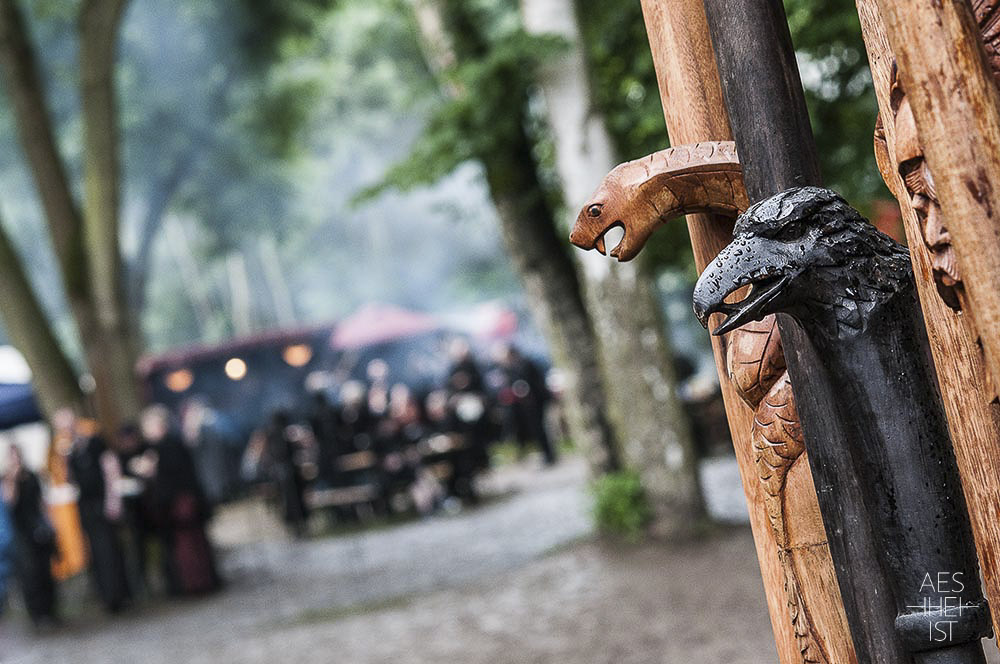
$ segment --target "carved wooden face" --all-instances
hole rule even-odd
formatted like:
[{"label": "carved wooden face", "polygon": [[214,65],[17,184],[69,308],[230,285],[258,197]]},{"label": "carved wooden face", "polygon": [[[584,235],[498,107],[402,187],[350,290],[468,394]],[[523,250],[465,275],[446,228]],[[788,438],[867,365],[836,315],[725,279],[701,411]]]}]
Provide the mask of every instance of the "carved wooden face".
[{"label": "carved wooden face", "polygon": [[961,287],[961,279],[950,235],[945,224],[931,173],[926,162],[909,101],[906,97],[894,66],[891,80],[890,103],[895,115],[896,150],[897,168],[910,199],[910,204],[920,222],[924,241],[930,254],[935,282],[942,299],[955,310],[960,307],[956,289]]}]

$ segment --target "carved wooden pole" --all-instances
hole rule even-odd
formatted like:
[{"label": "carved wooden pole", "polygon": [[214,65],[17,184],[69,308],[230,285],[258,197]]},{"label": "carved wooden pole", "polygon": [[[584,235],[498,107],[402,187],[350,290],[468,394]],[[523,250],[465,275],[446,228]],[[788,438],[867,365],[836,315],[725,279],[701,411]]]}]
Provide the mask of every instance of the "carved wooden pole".
[{"label": "carved wooden pole", "polygon": [[[849,664],[856,661],[846,623],[806,456],[802,454],[791,468],[783,468],[780,486],[775,491],[763,479],[758,467],[764,462],[753,444],[754,412],[743,401],[739,381],[728,374],[726,342],[713,336],[712,343],[732,437],[750,512],[750,519],[779,657],[782,663],[821,662],[828,664]],[[727,139],[731,136],[701,0],[642,0],[642,6],[657,75],[668,131],[674,145]],[[733,213],[741,210],[729,210],[728,214],[688,214],[687,221],[697,268],[700,272],[731,239]],[[765,344],[755,352],[763,374],[774,368],[770,358],[782,356],[776,334],[769,348],[771,325],[744,334],[743,343],[753,344],[754,333]],[[792,525],[794,537],[779,537],[769,518],[775,497],[780,518]],[[630,228],[624,241],[641,246],[641,235],[651,233],[653,228]],[[795,565],[809,570],[808,574],[794,575]],[[801,588],[789,587],[797,577]]]},{"label": "carved wooden pole", "polygon": [[[942,241],[949,233],[937,218],[945,215],[935,195],[934,180],[924,170],[923,150],[903,88],[894,79],[894,56],[890,48],[876,0],[856,0],[880,111],[876,148],[883,177],[900,204],[913,267],[953,443],[976,541],[986,595],[993,607],[1000,606],[1000,495],[996,489],[1000,471],[1000,404],[991,401],[992,396],[983,355],[976,341],[978,334],[969,318],[952,308],[965,298],[950,295],[946,289],[955,289],[961,282],[950,244]],[[996,3],[975,2],[977,18],[992,39],[996,39],[988,6]],[[1000,73],[1000,61],[990,58],[994,74]],[[1000,612],[993,612],[995,630]]]},{"label": "carved wooden pole", "polygon": [[[750,200],[754,201],[796,185],[821,184],[815,148],[783,8],[776,0],[720,2],[706,0],[705,5],[726,101],[743,165]],[[830,396],[814,392],[807,385],[823,383],[813,373],[819,365],[809,341],[794,322],[778,319],[788,365],[810,455],[810,463],[839,585],[859,662],[905,662],[909,659],[892,630],[896,607],[886,593],[872,593],[871,588],[884,588],[887,582],[880,568],[881,553],[870,535],[849,534],[831,524],[854,523],[861,534],[871,533],[868,518],[848,452],[835,442],[842,437],[842,424],[831,417],[825,406]],[[830,491],[837,484],[847,484],[844,491]]]},{"label": "carved wooden pole", "polygon": [[[694,305],[704,323],[713,311],[729,314],[720,330],[731,329],[748,319],[780,311],[779,323],[821,506],[858,657],[864,662],[982,662],[978,638],[987,612],[977,588],[964,585],[955,595],[968,609],[955,632],[940,640],[926,631],[940,625],[932,607],[911,606],[919,600],[940,601],[949,590],[920,585],[923,575],[957,573],[969,584],[979,586],[965,512],[909,265],[903,252],[872,230],[832,192],[815,188],[789,189],[820,182],[814,144],[781,0],[706,0],[705,6],[730,118],[743,163],[749,199],[768,201],[740,218],[734,241],[699,279]],[[752,282],[755,289],[737,305],[723,304],[723,296]],[[800,291],[788,285],[809,283]]]},{"label": "carved wooden pole", "polygon": [[961,269],[972,316],[979,332],[994,385],[1000,384],[1000,207],[1000,99],[980,43],[979,30],[968,1],[903,3],[895,0],[878,0],[888,39],[897,58],[899,70],[934,180]]}]

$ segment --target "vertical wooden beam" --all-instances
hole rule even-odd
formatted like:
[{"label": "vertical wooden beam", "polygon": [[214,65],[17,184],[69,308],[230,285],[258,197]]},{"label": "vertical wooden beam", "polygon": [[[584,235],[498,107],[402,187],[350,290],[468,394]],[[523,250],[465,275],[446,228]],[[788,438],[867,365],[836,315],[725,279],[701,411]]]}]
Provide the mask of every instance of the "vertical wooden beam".
[{"label": "vertical wooden beam", "polygon": [[[939,295],[932,274],[932,259],[924,238],[922,224],[906,190],[898,169],[896,126],[890,96],[894,58],[876,0],[856,0],[882,121],[888,167],[884,171],[890,189],[899,200],[919,294],[963,486],[980,562],[986,596],[993,607],[1000,607],[1000,494],[996,489],[1000,471],[1000,404],[991,403],[984,359],[975,341],[977,332],[968,317],[951,309]],[[994,628],[1000,633],[1000,611],[993,609]]]},{"label": "vertical wooden beam", "polygon": [[975,321],[994,385],[1000,384],[1000,207],[1000,94],[992,80],[970,4],[966,1],[904,3],[896,0],[878,0],[882,18],[913,113],[960,266],[971,313]]},{"label": "vertical wooden beam", "polygon": [[[727,375],[724,340],[718,336],[711,339],[749,513],[779,658],[783,664],[801,664],[805,659],[801,639],[816,637],[827,664],[849,664],[856,661],[818,508],[816,494],[804,455],[799,462],[804,466],[797,482],[788,482],[785,508],[808,534],[800,553],[809,557],[812,574],[805,581],[801,596],[809,608],[813,634],[796,634],[796,623],[805,607],[789,606],[780,548],[770,528],[750,437],[753,413],[739,397]],[[659,88],[669,134],[674,145],[710,140],[728,140],[731,135],[702,0],[642,0],[642,7],[657,74]],[[688,215],[687,220],[697,268],[700,272],[732,239],[732,220],[708,215]]]},{"label": "vertical wooden beam", "polygon": [[[733,134],[743,167],[748,197],[753,202],[795,186],[822,185],[816,150],[783,6],[780,0],[705,0],[705,9]],[[901,663],[911,661],[894,630],[896,608],[881,562],[882,551],[876,546],[849,450],[842,442],[847,436],[842,423],[827,405],[836,401],[837,395],[828,393],[830,381],[825,378],[816,351],[799,325],[788,316],[778,315],[778,322],[818,497],[845,610],[858,659],[863,662]]]}]

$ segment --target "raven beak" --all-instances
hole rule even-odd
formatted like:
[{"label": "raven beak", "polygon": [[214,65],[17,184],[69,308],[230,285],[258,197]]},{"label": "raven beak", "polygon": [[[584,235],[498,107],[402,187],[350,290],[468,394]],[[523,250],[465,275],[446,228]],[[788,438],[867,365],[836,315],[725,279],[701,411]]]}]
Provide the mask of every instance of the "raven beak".
[{"label": "raven beak", "polygon": [[[707,329],[710,314],[721,313],[727,317],[720,326],[711,332],[714,336],[724,334],[752,320],[759,320],[774,311],[767,310],[767,306],[783,289],[791,279],[791,275],[783,275],[778,261],[759,240],[742,240],[728,245],[705,270],[697,281],[693,296],[693,310],[701,324]],[[744,299],[735,303],[726,303],[724,298],[747,284],[752,284],[752,290]]]}]

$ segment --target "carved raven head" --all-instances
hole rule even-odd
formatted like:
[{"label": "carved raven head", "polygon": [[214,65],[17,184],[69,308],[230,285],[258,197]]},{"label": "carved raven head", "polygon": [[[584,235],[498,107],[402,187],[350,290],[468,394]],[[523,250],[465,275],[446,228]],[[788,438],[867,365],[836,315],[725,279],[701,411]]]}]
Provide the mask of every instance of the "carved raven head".
[{"label": "carved raven head", "polygon": [[[694,311],[701,323],[707,327],[709,315],[718,312],[726,315],[726,320],[712,333],[719,335],[772,313],[788,313],[804,324],[822,326],[832,333],[864,329],[868,316],[877,304],[913,281],[907,249],[879,231],[833,191],[814,187],[791,189],[754,204],[736,220],[733,240],[701,274],[694,291]],[[739,302],[726,303],[724,298],[747,284],[751,291]]]}]

